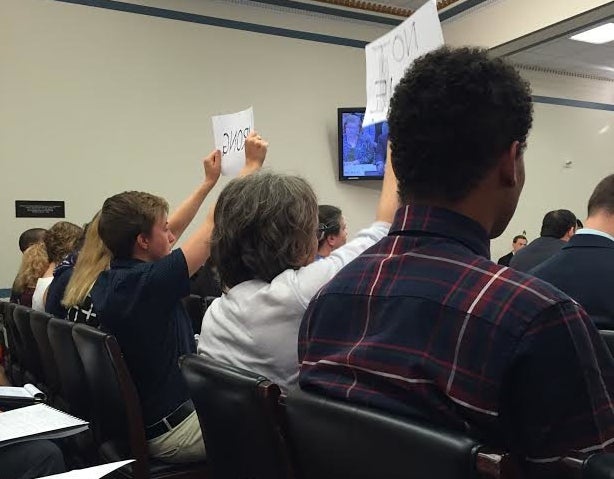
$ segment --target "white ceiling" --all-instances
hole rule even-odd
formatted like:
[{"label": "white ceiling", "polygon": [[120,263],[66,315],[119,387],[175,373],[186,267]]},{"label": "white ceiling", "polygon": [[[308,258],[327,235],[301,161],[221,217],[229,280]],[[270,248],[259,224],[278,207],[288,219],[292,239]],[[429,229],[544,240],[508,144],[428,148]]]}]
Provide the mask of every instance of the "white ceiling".
[{"label": "white ceiling", "polygon": [[[572,73],[602,77],[614,80],[614,42],[598,45],[568,39],[571,34],[563,38],[560,38],[512,55],[508,57],[515,63],[549,69],[561,70]],[[610,19],[602,23],[606,23],[614,20]]]}]

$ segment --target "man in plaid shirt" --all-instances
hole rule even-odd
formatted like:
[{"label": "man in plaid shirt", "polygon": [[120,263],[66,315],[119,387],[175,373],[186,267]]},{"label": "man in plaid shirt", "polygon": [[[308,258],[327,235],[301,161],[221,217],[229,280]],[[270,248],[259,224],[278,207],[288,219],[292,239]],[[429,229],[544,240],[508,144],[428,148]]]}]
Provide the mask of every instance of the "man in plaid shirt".
[{"label": "man in plaid shirt", "polygon": [[510,450],[534,465],[554,462],[573,449],[585,452],[614,450],[614,364],[594,325],[577,303],[547,283],[490,261],[489,240],[502,234],[515,210],[525,179],[523,154],[533,115],[529,85],[502,59],[491,59],[485,50],[441,48],[417,60],[396,89],[389,111],[392,162],[403,206],[398,211],[388,236],[343,269],[312,301],[303,319],[299,337],[300,387],[336,398],[402,415],[417,415],[442,426],[462,430],[490,445]]}]

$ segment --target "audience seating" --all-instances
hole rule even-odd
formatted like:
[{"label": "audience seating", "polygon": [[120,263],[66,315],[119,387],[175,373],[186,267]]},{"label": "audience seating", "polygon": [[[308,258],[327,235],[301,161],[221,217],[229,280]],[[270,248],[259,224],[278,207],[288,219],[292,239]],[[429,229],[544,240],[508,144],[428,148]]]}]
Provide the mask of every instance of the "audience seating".
[{"label": "audience seating", "polygon": [[30,325],[38,349],[41,365],[42,376],[41,380],[46,387],[49,394],[50,402],[54,403],[61,409],[65,409],[66,405],[58,396],[60,389],[59,377],[56,363],[49,339],[48,330],[48,325],[52,315],[34,310],[30,310]]},{"label": "audience seating", "polygon": [[9,379],[13,385],[22,385],[24,381],[24,369],[23,358],[20,354],[22,349],[19,334],[14,319],[14,311],[16,304],[3,302],[3,319],[8,341],[8,358],[6,371]]},{"label": "audience seating", "polygon": [[193,354],[184,356],[180,360],[180,366],[189,388],[198,415],[206,445],[208,461],[213,479],[283,479],[291,476],[285,447],[280,430],[279,399],[281,389],[266,378],[254,373],[206,359]]},{"label": "audience seating", "polygon": [[459,433],[442,430],[405,417],[396,417],[377,411],[326,398],[296,389],[290,392],[286,401],[288,440],[296,467],[302,479],[336,479],[340,478],[369,479],[379,477],[389,479],[431,479],[435,478],[464,479],[483,477],[496,478],[521,478],[515,465],[507,455],[487,454],[479,443]]},{"label": "audience seating", "polygon": [[606,316],[596,315],[591,315],[590,317],[593,322],[597,328],[597,329],[602,330],[614,330],[614,318]]},{"label": "audience seating", "polygon": [[600,333],[602,338],[612,354],[614,357],[614,331],[610,330],[600,330]]},{"label": "audience seating", "polygon": [[176,465],[164,463],[148,457],[147,447],[141,410],[137,392],[121,353],[118,343],[114,337],[84,324],[75,324],[73,328],[73,337],[84,368],[90,393],[89,399],[93,407],[93,420],[97,425],[96,429],[100,455],[103,462],[111,462],[126,459],[134,459],[137,461],[119,469],[119,475],[137,479],[157,478],[194,479],[207,479],[206,466],[202,463],[196,464]]},{"label": "audience seating", "polygon": [[202,297],[194,294],[190,294],[190,295],[182,299],[183,305],[191,320],[194,334],[199,334],[201,330],[201,326],[205,310],[206,310],[206,305]]},{"label": "audience seating", "polygon": [[23,381],[32,383],[45,389],[42,383],[43,377],[41,357],[30,324],[30,308],[17,305],[13,312],[13,316],[17,331],[18,356],[25,369]]},{"label": "audience seating", "polygon": [[61,397],[67,405],[67,411],[77,417],[90,421],[92,417],[92,406],[89,400],[90,394],[82,362],[73,340],[72,331],[75,323],[63,319],[51,318],[48,325],[48,332],[49,340],[59,377]]}]

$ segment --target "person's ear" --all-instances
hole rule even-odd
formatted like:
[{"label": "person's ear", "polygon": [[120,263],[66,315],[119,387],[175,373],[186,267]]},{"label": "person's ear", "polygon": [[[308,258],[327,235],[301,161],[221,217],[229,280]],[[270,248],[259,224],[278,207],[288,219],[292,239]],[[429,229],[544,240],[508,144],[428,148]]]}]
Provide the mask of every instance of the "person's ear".
[{"label": "person's ear", "polygon": [[140,249],[144,250],[148,250],[149,246],[149,240],[145,234],[141,233],[139,233],[136,239],[136,244]]},{"label": "person's ear", "polygon": [[521,180],[522,147],[520,141],[513,141],[510,145],[501,155],[499,164],[500,166],[500,177],[503,184],[509,187],[515,187]]}]

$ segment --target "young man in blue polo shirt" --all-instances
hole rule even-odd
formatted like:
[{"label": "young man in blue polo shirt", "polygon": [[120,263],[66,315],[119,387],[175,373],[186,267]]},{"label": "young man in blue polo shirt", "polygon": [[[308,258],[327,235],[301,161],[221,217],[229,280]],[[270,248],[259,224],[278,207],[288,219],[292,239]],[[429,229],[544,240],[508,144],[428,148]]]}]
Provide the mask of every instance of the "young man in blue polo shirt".
[{"label": "young man in blue polo shirt", "polygon": [[[205,179],[193,194],[167,219],[168,205],[164,199],[147,193],[131,191],[118,194],[105,200],[100,216],[99,232],[102,239],[113,255],[110,270],[101,273],[91,291],[92,302],[102,328],[116,336],[140,397],[150,455],[168,462],[191,462],[205,459],[205,449],[199,423],[178,365],[180,355],[196,352],[191,323],[179,300],[190,293],[190,276],[202,266],[210,255],[210,237],[213,226],[213,207],[202,225],[177,249],[170,251],[199,209],[204,199],[219,179],[221,158],[219,151],[214,151],[204,161]],[[263,163],[268,144],[260,137],[252,133],[245,143],[246,163],[241,173],[245,175],[257,171]]]},{"label": "young man in blue polo shirt", "polygon": [[490,261],[490,239],[502,234],[514,213],[525,181],[524,152],[533,115],[530,88],[511,65],[489,56],[487,50],[441,48],[417,60],[398,85],[390,105],[389,120],[393,167],[403,205],[397,212],[388,236],[350,263],[314,297],[303,319],[299,336],[300,386],[335,398],[404,415],[418,415],[434,423],[465,432],[491,446],[506,449],[524,459],[534,477],[542,477],[539,465],[550,464],[574,449],[587,453],[614,449],[614,369],[611,356],[589,318],[578,304],[550,284]]}]

